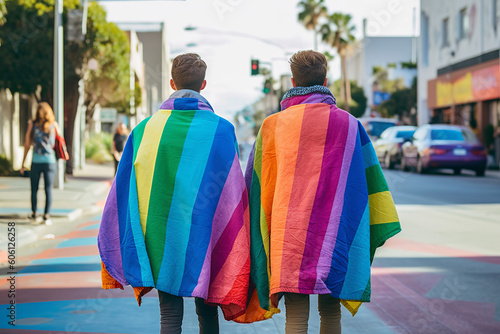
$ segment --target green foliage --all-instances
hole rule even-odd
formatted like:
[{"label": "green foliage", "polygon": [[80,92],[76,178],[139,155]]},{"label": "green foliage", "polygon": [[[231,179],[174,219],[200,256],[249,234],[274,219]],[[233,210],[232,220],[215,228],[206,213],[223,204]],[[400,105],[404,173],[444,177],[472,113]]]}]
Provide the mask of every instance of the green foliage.
[{"label": "green foliage", "polygon": [[[53,36],[54,16],[53,12],[54,0],[9,0],[5,1],[7,13],[5,23],[0,31],[0,39],[2,43],[0,49],[0,89],[7,88],[14,92],[30,94],[35,92],[39,84],[42,88],[42,99],[51,102],[52,98],[53,66]],[[75,86],[80,79],[84,77],[87,70],[87,64],[90,59],[96,59],[100,65],[98,69],[88,74],[86,91],[90,94],[101,96],[97,103],[104,105],[109,101],[116,101],[127,97],[129,74],[129,44],[126,34],[114,24],[106,21],[106,14],[103,8],[93,1],[88,7],[87,34],[83,42],[70,42],[65,38],[64,45],[65,99],[69,99],[68,94],[73,94]],[[68,11],[79,7],[79,0],[64,0],[63,17],[64,28],[66,31],[67,15]],[[86,102],[93,101],[93,98],[86,98]]]},{"label": "green foliage", "polygon": [[389,80],[389,75],[387,69],[382,67],[377,66],[373,68],[375,72],[374,77],[375,75],[375,80],[378,85],[378,89],[383,92],[387,92],[392,93],[398,90],[405,89],[403,79],[400,78],[395,80]]},{"label": "green foliage", "polygon": [[[349,105],[349,111],[353,116],[357,117],[361,117],[364,113],[366,109],[367,105],[367,98],[362,87],[358,86],[356,81],[350,81],[350,85],[351,89],[352,99]],[[336,97],[337,101],[337,106],[342,109],[346,109],[345,101],[340,95],[341,80],[339,79],[329,86],[331,90]]]},{"label": "green foliage", "polygon": [[373,66],[372,69],[372,74],[375,75],[376,75],[381,72],[384,71],[383,67],[379,66]]},{"label": "green foliage", "polygon": [[7,176],[11,174],[11,165],[9,160],[2,154],[0,154],[0,176]]},{"label": "green foliage", "polygon": [[[5,22],[5,16],[7,13],[7,9],[5,4],[5,0],[0,0],[0,26],[2,26]],[[1,44],[1,39],[0,41],[0,46]]]},{"label": "green foliage", "polygon": [[417,69],[417,64],[410,61],[411,62],[401,62],[401,65],[403,69]]},{"label": "green foliage", "polygon": [[88,107],[88,118],[92,115],[95,106],[98,104],[105,107],[109,104],[124,103],[128,103],[130,91],[129,86],[130,75],[129,60],[130,49],[127,35],[114,24],[106,21],[106,13],[103,8],[93,1],[89,6],[88,17],[88,25],[87,40],[92,40],[95,46],[87,56],[87,61],[91,59],[97,60],[99,65],[97,69],[88,71],[88,78],[86,86],[86,104]]},{"label": "green foliage", "polygon": [[327,10],[326,6],[324,4],[324,0],[303,0],[298,3],[298,7],[301,7],[301,11],[298,15],[298,20],[304,25],[306,29],[311,30],[316,30],[318,23],[320,17],[326,16]]},{"label": "green foliage", "polygon": [[411,88],[404,88],[395,90],[391,95],[389,100],[385,101],[379,106],[379,110],[382,115],[386,117],[391,117],[397,115],[401,117],[405,114],[409,115],[409,113],[412,108],[416,108],[417,102],[417,78],[414,78]]},{"label": "green foliage", "polygon": [[103,163],[113,161],[111,153],[112,134],[102,132],[98,134],[93,134],[85,143],[85,154],[86,158],[91,160],[97,163]]},{"label": "green foliage", "polygon": [[337,49],[337,52],[342,56],[345,51],[347,47],[355,42],[355,38],[354,34],[355,28],[351,21],[352,17],[348,14],[338,13],[334,13],[327,17],[327,22],[322,25],[320,29],[321,36],[323,41],[332,47]]},{"label": "green foliage", "polygon": [[354,101],[355,105],[351,106],[350,111],[351,114],[355,117],[360,117],[365,113],[367,105],[367,97],[365,96],[363,88],[358,86],[355,81],[351,81],[350,83],[351,89],[351,93],[352,101]]}]

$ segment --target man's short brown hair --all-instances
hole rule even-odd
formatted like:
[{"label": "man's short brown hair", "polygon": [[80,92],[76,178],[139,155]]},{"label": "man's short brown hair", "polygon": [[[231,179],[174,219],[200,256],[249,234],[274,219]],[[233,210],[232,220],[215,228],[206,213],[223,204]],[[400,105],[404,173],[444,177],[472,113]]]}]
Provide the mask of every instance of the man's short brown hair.
[{"label": "man's short brown hair", "polygon": [[198,54],[192,53],[187,53],[185,54],[179,55],[173,60],[171,72],[172,78],[178,90],[183,89],[191,89],[199,92],[204,81],[207,65]]},{"label": "man's short brown hair", "polygon": [[317,85],[323,85],[327,74],[327,62],[326,58],[322,53],[310,50],[305,51],[299,51],[292,56],[289,61],[292,73],[296,86],[305,87]]}]

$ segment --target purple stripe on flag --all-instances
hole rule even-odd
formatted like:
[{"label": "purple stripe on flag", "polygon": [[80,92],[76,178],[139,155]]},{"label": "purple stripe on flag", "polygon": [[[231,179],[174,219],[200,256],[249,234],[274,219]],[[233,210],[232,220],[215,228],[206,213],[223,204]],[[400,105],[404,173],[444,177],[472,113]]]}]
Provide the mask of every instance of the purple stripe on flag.
[{"label": "purple stripe on flag", "polygon": [[222,222],[223,221],[227,222],[226,225],[213,226],[211,238],[207,251],[202,269],[200,273],[198,284],[193,291],[193,295],[202,296],[206,295],[210,281],[209,279],[211,268],[210,269],[212,251],[214,247],[223,233],[233,214],[241,200],[242,194],[245,190],[244,184],[241,180],[242,176],[242,172],[239,163],[237,154],[236,154],[231,168],[228,175],[215,212],[213,220]]},{"label": "purple stripe on flag", "polygon": [[315,293],[324,293],[327,289],[324,282],[327,278],[330,271],[332,257],[335,246],[338,229],[343,206],[344,194],[348,175],[350,168],[352,157],[355,147],[358,128],[358,121],[353,117],[349,117],[349,126],[345,149],[342,161],[342,166],[338,184],[336,190],[330,217],[317,267],[317,276],[315,288]]},{"label": "purple stripe on flag", "polygon": [[[321,170],[318,186],[309,223],[308,231],[300,271],[299,283],[302,282],[299,288],[303,293],[311,293],[315,287],[317,275],[316,267],[320,256],[324,239],[329,223],[332,205],[334,201],[334,197],[331,190],[337,188],[342,169],[345,144],[348,136],[349,122],[349,117],[348,113],[331,111],[329,118],[329,123],[325,145]],[[330,269],[330,265],[323,269],[327,273]]]},{"label": "purple stripe on flag", "polygon": [[160,109],[163,110],[173,110],[174,108],[174,103],[175,99],[168,99],[161,105]]},{"label": "purple stripe on flag", "polygon": [[129,284],[125,278],[122,265],[121,247],[118,218],[118,211],[116,189],[116,178],[113,183],[105,205],[101,221],[98,237],[98,246],[102,261],[111,276],[124,286]]}]

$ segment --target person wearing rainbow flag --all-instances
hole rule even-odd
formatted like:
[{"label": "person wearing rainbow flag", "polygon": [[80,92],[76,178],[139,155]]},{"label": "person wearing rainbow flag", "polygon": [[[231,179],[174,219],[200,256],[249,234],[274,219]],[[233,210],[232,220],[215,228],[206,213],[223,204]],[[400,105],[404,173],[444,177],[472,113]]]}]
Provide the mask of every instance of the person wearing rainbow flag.
[{"label": "person wearing rainbow flag", "polygon": [[161,318],[161,333],[181,333],[183,314],[183,297],[194,297],[199,321],[200,333],[219,333],[217,305],[221,307],[227,321],[242,315],[246,309],[250,270],[250,242],[248,198],[233,126],[230,122],[216,115],[208,101],[199,93],[205,86],[206,63],[196,54],[182,54],[173,60],[171,85],[175,92],[163,104],[158,112],[135,127],[128,139],[118,166],[118,170],[104,209],[98,237],[98,245],[102,262],[102,285],[103,289],[122,288],[126,285],[132,286],[139,305],[143,296],[154,288],[158,289]]},{"label": "person wearing rainbow flag", "polygon": [[276,312],[280,295],[284,294],[286,311],[286,333],[308,333],[309,295],[318,294],[318,304],[321,321],[320,334],[341,333],[340,312],[341,302],[354,316],[362,302],[370,302],[370,268],[376,249],[401,230],[394,203],[371,142],[361,123],[353,116],[337,107],[335,98],[327,86],[327,60],[323,54],[315,51],[299,51],[290,58],[293,88],[285,94],[281,103],[282,111],[266,118],[260,130],[248,163],[245,177],[249,191],[251,242],[251,276],[255,289],[246,314],[235,320],[241,322],[251,322],[266,319]]}]

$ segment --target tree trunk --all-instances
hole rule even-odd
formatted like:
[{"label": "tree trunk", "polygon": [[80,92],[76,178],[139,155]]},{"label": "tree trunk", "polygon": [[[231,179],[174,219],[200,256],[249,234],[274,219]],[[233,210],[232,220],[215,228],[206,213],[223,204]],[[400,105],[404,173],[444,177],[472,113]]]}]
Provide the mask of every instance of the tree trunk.
[{"label": "tree trunk", "polygon": [[73,145],[75,118],[77,112],[79,92],[78,94],[78,81],[72,80],[67,80],[64,90],[65,94],[64,113],[64,136],[66,143],[67,148],[69,155],[69,159],[66,163],[66,173],[72,175],[73,173]]},{"label": "tree trunk", "polygon": [[[343,52],[339,52],[339,53],[341,57],[341,76],[342,80],[341,85],[341,95],[345,103],[345,110],[349,112],[350,112],[349,101],[350,103],[350,87],[349,83],[347,79],[346,70],[346,66],[345,55],[343,55]],[[349,93],[349,98],[348,95],[348,91]]]}]

